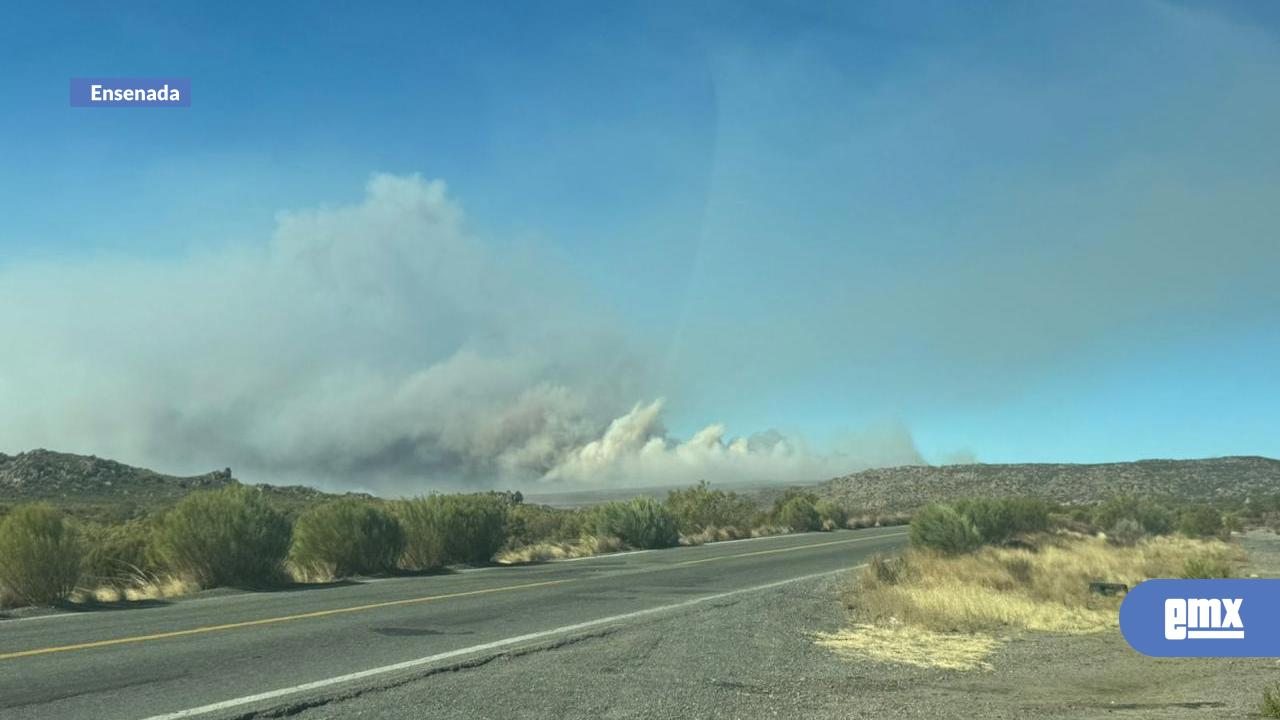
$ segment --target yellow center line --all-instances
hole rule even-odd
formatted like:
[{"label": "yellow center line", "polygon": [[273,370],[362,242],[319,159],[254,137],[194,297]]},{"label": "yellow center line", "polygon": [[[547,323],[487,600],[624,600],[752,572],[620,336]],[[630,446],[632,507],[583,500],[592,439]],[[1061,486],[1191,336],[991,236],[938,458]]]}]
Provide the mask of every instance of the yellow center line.
[{"label": "yellow center line", "polygon": [[[475,590],[425,596],[252,620],[143,635],[26,650],[0,654],[2,660],[144,642],[316,618],[456,598],[530,589],[564,584],[590,578],[567,578]],[[826,542],[683,561],[656,568],[652,571],[718,561],[824,547],[900,536],[905,532]]]},{"label": "yellow center line", "polygon": [[439,600],[548,586],[571,582],[570,578],[460,592],[419,597],[354,606],[276,617],[151,634],[37,649],[0,654],[0,660],[62,652],[157,640],[250,627],[364,611],[388,607],[407,605]]}]

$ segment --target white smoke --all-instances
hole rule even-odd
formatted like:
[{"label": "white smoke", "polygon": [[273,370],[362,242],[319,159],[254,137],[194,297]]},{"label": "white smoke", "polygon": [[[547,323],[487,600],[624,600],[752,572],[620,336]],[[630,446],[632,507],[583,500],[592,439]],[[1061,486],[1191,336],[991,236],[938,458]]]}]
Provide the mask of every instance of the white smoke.
[{"label": "white smoke", "polygon": [[[8,350],[0,355],[0,436],[8,453],[38,447],[97,454],[175,472],[198,472],[227,465],[250,481],[301,482],[395,493],[452,485],[491,486],[533,482],[662,484],[697,480],[816,480],[869,463],[849,454],[821,456],[776,433],[729,440],[722,425],[711,425],[683,443],[667,437],[661,423],[662,401],[626,408],[646,392],[645,355],[565,277],[534,255],[486,245],[467,230],[463,213],[440,182],[378,174],[369,181],[364,200],[353,206],[281,214],[271,243],[170,260],[121,260],[9,266],[0,271],[0,326],[6,327]],[[892,459],[917,459],[913,449]]]},{"label": "white smoke", "polygon": [[550,471],[546,477],[553,480],[680,484],[702,480],[744,482],[810,480],[825,478],[876,465],[920,464],[924,463],[906,430],[896,427],[872,430],[845,438],[841,452],[815,453],[800,442],[773,430],[748,437],[727,437],[724,424],[710,424],[685,441],[669,438],[661,423],[662,399],[635,406],[630,412],[613,420],[600,437],[571,452],[565,461]]}]

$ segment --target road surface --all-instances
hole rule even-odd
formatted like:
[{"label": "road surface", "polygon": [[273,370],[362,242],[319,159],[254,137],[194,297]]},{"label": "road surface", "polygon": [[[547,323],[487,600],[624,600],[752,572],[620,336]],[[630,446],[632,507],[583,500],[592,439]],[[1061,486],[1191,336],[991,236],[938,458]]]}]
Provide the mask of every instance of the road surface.
[{"label": "road surface", "polygon": [[791,583],[857,566],[876,552],[893,552],[905,543],[904,527],[786,536],[617,555],[520,567],[500,567],[429,576],[389,579],[301,590],[204,597],[146,608],[73,613],[0,621],[0,718],[54,720],[61,718],[229,718],[282,709],[292,711],[378,688],[387,688],[449,668],[470,668],[491,659],[605,634],[620,626],[657,622],[668,616],[726,608],[748,593],[785,593]]}]

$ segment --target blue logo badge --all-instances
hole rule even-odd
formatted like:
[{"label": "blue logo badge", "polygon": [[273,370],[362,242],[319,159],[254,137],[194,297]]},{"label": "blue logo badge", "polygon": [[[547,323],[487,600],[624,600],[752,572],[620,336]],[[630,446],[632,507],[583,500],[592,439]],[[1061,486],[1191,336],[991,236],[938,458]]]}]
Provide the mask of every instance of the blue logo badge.
[{"label": "blue logo badge", "polygon": [[1236,579],[1190,580],[1156,579],[1141,583],[1127,594],[1120,608],[1120,628],[1127,642],[1138,652],[1154,657],[1280,657],[1280,579]]}]

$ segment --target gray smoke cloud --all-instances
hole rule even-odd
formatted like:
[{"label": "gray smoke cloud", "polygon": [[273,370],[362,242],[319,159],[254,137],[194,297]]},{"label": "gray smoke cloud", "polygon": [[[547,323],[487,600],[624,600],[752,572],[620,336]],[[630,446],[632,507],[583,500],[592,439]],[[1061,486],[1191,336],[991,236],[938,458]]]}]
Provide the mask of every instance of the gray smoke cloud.
[{"label": "gray smoke cloud", "polygon": [[9,351],[0,354],[0,435],[9,453],[38,446],[97,454],[173,472],[197,472],[230,464],[243,479],[402,493],[437,487],[599,483],[666,484],[707,480],[814,480],[873,464],[920,461],[909,436],[865,442],[860,450],[822,455],[775,431],[736,439],[714,424],[683,441],[669,437],[661,422],[662,400],[635,401],[648,392],[645,354],[566,277],[532,251],[489,245],[468,232],[462,211],[439,181],[376,174],[369,182],[363,202],[345,207],[282,213],[271,242],[172,259],[125,259],[14,265],[0,270],[0,325],[6,327]]}]

